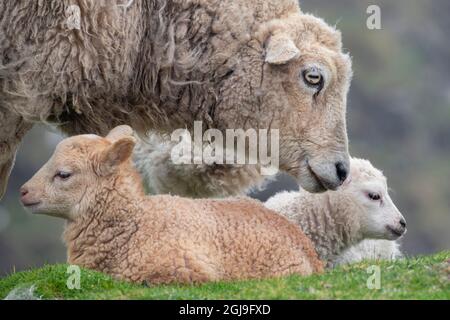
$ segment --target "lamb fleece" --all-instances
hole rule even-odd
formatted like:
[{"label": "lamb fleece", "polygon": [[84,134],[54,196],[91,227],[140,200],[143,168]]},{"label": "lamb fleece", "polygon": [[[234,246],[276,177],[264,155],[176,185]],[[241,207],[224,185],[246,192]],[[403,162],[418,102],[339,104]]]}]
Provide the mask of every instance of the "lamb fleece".
[{"label": "lamb fleece", "polygon": [[[68,263],[74,264],[107,273],[117,278],[140,283],[145,282],[150,284],[169,283],[193,283],[211,281],[275,277],[293,274],[307,275],[324,270],[322,263],[318,258],[311,242],[296,225],[266,208],[261,203],[250,199],[196,200],[170,196],[145,196],[140,177],[132,164],[131,155],[134,144],[131,128],[119,127],[106,138],[82,135],[67,139],[60,143],[54,155],[44,167],[22,188],[24,204],[40,202],[37,206],[30,206],[35,213],[44,213],[68,219],[64,234],[64,239],[68,249]],[[66,180],[57,178],[52,180],[56,169],[73,167],[74,176]],[[124,160],[112,168],[105,163],[119,158]],[[127,133],[118,138],[118,131]]]},{"label": "lamb fleece", "polygon": [[217,201],[207,200],[197,202],[193,200],[169,196],[160,196],[144,199],[132,194],[123,193],[124,189],[116,184],[96,194],[96,201],[102,205],[93,206],[79,221],[68,224],[64,233],[64,238],[68,248],[68,263],[104,272],[120,279],[151,284],[168,283],[185,283],[274,277],[292,274],[308,275],[322,270],[322,266],[308,238],[296,227],[255,201],[246,199]]},{"label": "lamb fleece", "polygon": [[299,192],[288,192],[280,193],[272,197],[265,203],[267,207],[286,217],[300,226],[303,231],[312,241],[317,252],[322,261],[326,262],[327,266],[332,268],[334,259],[338,256],[346,249],[364,239],[359,231],[359,222],[357,218],[352,219],[352,213],[350,209],[353,201],[349,198],[342,198],[339,194],[331,192],[315,196],[301,189]]},{"label": "lamb fleece", "polygon": [[351,264],[365,260],[395,260],[403,258],[403,254],[400,249],[400,245],[397,241],[383,240],[364,240],[356,245],[350,247],[343,252],[335,259],[334,264],[339,265]]}]

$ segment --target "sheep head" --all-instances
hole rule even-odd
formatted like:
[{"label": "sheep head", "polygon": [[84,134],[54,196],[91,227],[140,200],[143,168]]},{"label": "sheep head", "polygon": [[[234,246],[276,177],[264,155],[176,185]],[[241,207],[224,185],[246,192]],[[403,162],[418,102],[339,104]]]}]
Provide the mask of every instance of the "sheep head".
[{"label": "sheep head", "polygon": [[119,126],[111,131],[105,138],[94,135],[80,135],[63,140],[56,148],[55,152],[49,160],[21,189],[21,199],[24,206],[34,213],[46,214],[60,217],[70,220],[74,220],[96,202],[96,195],[107,187],[110,191],[119,189],[125,194],[131,191],[135,196],[142,193],[138,177],[132,166],[131,157],[135,142],[131,128],[127,126]]},{"label": "sheep head", "polygon": [[341,34],[318,18],[306,14],[296,13],[285,18],[263,23],[258,31],[254,41],[250,41],[247,49],[243,49],[228,84],[224,86],[220,102],[215,111],[216,123],[224,124],[231,128],[257,128],[278,129],[280,134],[279,149],[280,169],[297,178],[304,189],[311,192],[320,192],[337,189],[344,181],[349,171],[348,140],[346,130],[346,98],[352,74],[350,57],[342,52]]},{"label": "sheep head", "polygon": [[377,239],[395,240],[406,234],[406,222],[403,216],[394,203],[389,195],[386,178],[381,171],[373,167],[369,161],[355,158],[351,158],[351,172],[349,177],[342,187],[338,191],[335,196],[350,199],[354,205],[352,212],[357,215],[356,219],[358,220],[362,239],[368,238]]}]

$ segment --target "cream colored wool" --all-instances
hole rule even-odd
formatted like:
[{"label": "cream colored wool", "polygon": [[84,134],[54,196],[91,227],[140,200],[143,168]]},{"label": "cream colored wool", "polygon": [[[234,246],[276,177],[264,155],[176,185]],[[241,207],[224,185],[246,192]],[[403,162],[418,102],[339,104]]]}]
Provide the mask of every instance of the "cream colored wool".
[{"label": "cream colored wool", "polygon": [[396,260],[401,258],[404,256],[400,250],[400,245],[397,241],[387,240],[365,240],[355,245],[350,247],[342,252],[334,261],[334,265],[339,265],[350,264],[358,262],[365,260]]},{"label": "cream colored wool", "polygon": [[[353,158],[351,162],[351,174],[349,180],[337,191],[320,194],[312,194],[300,189],[300,192],[282,192],[272,197],[266,202],[266,206],[284,216],[299,225],[306,235],[311,239],[320,258],[330,267],[340,261],[344,262],[347,258],[341,256],[345,250],[360,243],[365,239],[375,239],[396,240],[406,232],[406,227],[401,225],[404,218],[390,198],[387,187],[386,179],[382,172],[372,166],[369,161]],[[373,200],[368,197],[370,193],[381,195],[381,200]],[[374,257],[373,252],[365,252],[365,259]],[[375,250],[379,249],[375,245]]]}]

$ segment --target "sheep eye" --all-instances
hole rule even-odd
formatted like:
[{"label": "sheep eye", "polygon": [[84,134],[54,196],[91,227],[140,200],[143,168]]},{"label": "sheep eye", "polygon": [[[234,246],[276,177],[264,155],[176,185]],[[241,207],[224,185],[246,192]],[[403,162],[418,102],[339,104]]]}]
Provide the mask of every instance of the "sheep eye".
[{"label": "sheep eye", "polygon": [[368,193],[368,197],[372,200],[374,201],[378,201],[381,200],[381,196],[377,193]]},{"label": "sheep eye", "polygon": [[72,174],[68,172],[60,171],[58,171],[55,176],[56,177],[63,180],[66,180],[71,177]]},{"label": "sheep eye", "polygon": [[321,72],[318,68],[314,67],[302,71],[302,75],[303,79],[306,84],[311,87],[316,88],[318,94],[319,91],[320,92],[324,85],[324,78]]}]

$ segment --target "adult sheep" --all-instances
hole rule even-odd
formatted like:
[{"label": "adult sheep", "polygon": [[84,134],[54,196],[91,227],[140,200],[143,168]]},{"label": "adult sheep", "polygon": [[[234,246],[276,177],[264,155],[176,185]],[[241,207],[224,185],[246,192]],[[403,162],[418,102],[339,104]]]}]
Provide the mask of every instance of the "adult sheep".
[{"label": "adult sheep", "polygon": [[58,124],[63,132],[70,135],[85,133],[105,134],[118,124],[129,124],[141,134],[149,130],[168,131],[180,127],[192,128],[194,120],[203,120],[204,128],[233,129],[263,128],[280,130],[280,168],[298,178],[303,188],[315,192],[336,189],[347,176],[349,163],[345,116],[346,98],[351,76],[351,62],[349,56],[342,53],[341,34],[317,17],[302,13],[297,0],[134,0],[125,4],[125,0],[102,1],[90,0],[8,1],[0,1],[0,195],[3,195],[18,145],[33,123],[45,121]]}]

